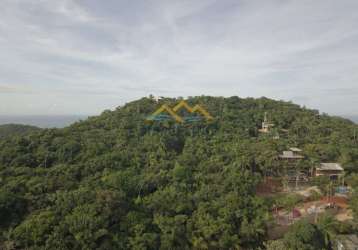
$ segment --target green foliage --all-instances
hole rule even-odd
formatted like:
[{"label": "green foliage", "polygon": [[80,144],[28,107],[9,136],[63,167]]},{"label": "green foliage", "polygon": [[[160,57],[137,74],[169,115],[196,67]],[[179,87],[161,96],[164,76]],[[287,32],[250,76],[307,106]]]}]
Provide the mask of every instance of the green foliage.
[{"label": "green foliage", "polygon": [[282,207],[290,211],[299,203],[303,201],[303,197],[297,194],[283,194],[285,195],[280,195],[277,197],[275,197],[275,201],[274,202],[277,207]]},{"label": "green foliage", "polygon": [[21,136],[38,131],[42,130],[41,129],[37,127],[25,125],[15,124],[6,124],[4,125],[0,125],[0,140],[3,139],[9,138],[15,136]]},{"label": "green foliage", "polygon": [[337,234],[339,230],[339,223],[334,217],[329,214],[324,214],[319,217],[318,216],[317,226],[318,228],[322,233],[324,235],[325,243],[330,249],[331,247],[331,243]]},{"label": "green foliage", "polygon": [[44,245],[46,241],[48,236],[52,230],[54,225],[55,220],[55,216],[53,212],[49,211],[39,211],[38,214],[34,214],[32,215],[14,229],[13,233],[13,237],[16,241],[17,246],[23,248],[27,248],[30,246],[39,246]]},{"label": "green foliage", "polygon": [[316,201],[322,198],[323,195],[319,192],[315,190],[311,190],[310,193],[310,200],[315,201]]},{"label": "green foliage", "polygon": [[358,174],[353,174],[355,175],[351,175],[348,179],[347,177],[347,182],[352,188],[352,192],[350,202],[349,204],[351,209],[353,210],[353,214],[356,221],[357,223],[358,221]]},{"label": "green foliage", "polygon": [[324,234],[314,225],[309,223],[304,220],[301,220],[293,225],[285,236],[284,238],[284,242],[288,250],[324,250],[329,249],[325,242]]},{"label": "green foliage", "polygon": [[287,248],[283,240],[273,240],[275,241],[270,241],[265,244],[266,250],[287,250]]},{"label": "green foliage", "polygon": [[[143,98],[73,125],[63,129],[46,129],[8,136],[0,140],[0,248],[17,249],[228,249],[254,249],[263,248],[267,232],[266,223],[269,218],[271,204],[256,196],[255,192],[257,184],[269,175],[278,176],[284,169],[277,159],[278,153],[293,145],[304,149],[308,159],[302,168],[313,165],[320,161],[340,161],[352,173],[357,172],[358,154],[354,131],[356,125],[343,119],[319,115],[317,111],[305,109],[291,103],[262,98],[258,99],[232,97],[228,98],[201,96],[189,98],[188,104],[202,104],[215,119],[211,123],[201,122],[180,125],[169,122],[148,124],[144,119],[164,103],[174,105],[179,99],[164,98],[158,103],[152,98]],[[306,246],[309,240],[318,241],[326,236],[311,224],[296,228],[287,237],[285,242],[291,246]],[[274,140],[271,134],[264,135],[257,132],[266,111],[280,134],[280,140]],[[276,203],[290,209],[301,199],[296,196],[288,196],[277,199]],[[352,199],[354,207],[357,199]],[[298,244],[290,242],[298,239]]]},{"label": "green foliage", "polygon": [[322,192],[326,192],[327,186],[329,186],[331,182],[330,181],[329,177],[325,176],[316,176],[318,177],[314,177],[311,181],[312,184],[316,186],[318,186],[318,187]]},{"label": "green foliage", "polygon": [[3,227],[9,226],[11,224],[16,224],[22,217],[25,212],[26,208],[26,200],[20,196],[8,191],[0,189],[0,230],[2,226]]}]

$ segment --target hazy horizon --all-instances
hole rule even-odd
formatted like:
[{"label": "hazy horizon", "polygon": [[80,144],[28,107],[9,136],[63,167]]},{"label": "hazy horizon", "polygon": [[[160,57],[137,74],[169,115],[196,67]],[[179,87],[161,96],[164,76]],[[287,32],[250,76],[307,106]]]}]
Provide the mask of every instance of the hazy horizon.
[{"label": "hazy horizon", "polygon": [[87,119],[90,116],[76,115],[21,115],[0,115],[0,125],[10,124],[14,124],[29,125],[38,127],[43,128],[62,128],[70,125],[78,121]]},{"label": "hazy horizon", "polygon": [[[70,125],[77,121],[84,120],[91,116],[97,116],[101,114],[101,112],[97,113],[87,114],[54,114],[50,115],[46,114],[26,114],[20,115],[22,114],[11,114],[13,115],[0,114],[0,125],[9,124],[19,124],[36,126],[42,128],[62,128]],[[328,113],[328,115],[333,116],[339,116],[350,120],[358,124],[358,115],[342,114],[343,115],[336,114],[332,114]],[[320,110],[318,110],[322,113],[327,113]],[[124,103],[120,105],[121,107]],[[118,107],[119,105],[115,106]],[[311,108],[312,107],[306,107]]]}]

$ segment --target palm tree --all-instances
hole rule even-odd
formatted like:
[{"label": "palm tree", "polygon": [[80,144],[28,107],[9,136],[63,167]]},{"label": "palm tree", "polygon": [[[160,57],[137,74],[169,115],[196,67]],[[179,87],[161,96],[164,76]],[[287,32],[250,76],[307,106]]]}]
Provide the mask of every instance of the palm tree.
[{"label": "palm tree", "polygon": [[319,217],[318,218],[317,222],[317,226],[323,234],[325,239],[325,244],[330,247],[331,247],[331,243],[332,241],[335,237],[337,233],[338,221],[332,216],[328,214],[324,214]]}]

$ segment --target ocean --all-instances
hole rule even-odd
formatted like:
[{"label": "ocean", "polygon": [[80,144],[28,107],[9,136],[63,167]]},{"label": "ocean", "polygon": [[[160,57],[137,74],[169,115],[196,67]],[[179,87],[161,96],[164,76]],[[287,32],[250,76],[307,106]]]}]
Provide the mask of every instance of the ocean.
[{"label": "ocean", "polygon": [[0,115],[0,125],[5,124],[19,124],[36,126],[42,128],[62,128],[70,125],[77,121],[84,120],[88,118],[88,116],[82,115],[58,115],[54,116],[40,115],[27,115],[21,116],[13,115]]}]

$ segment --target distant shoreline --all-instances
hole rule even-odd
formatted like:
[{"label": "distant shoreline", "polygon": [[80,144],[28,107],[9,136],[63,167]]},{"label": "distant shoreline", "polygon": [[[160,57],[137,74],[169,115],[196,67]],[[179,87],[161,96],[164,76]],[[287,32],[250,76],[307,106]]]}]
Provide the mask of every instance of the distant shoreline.
[{"label": "distant shoreline", "polygon": [[90,116],[88,115],[36,115],[0,115],[0,125],[9,124],[15,124],[28,125],[35,126],[41,128],[62,128],[70,125],[81,120],[87,119]]},{"label": "distant shoreline", "polygon": [[348,119],[358,124],[358,116],[341,116]]}]

